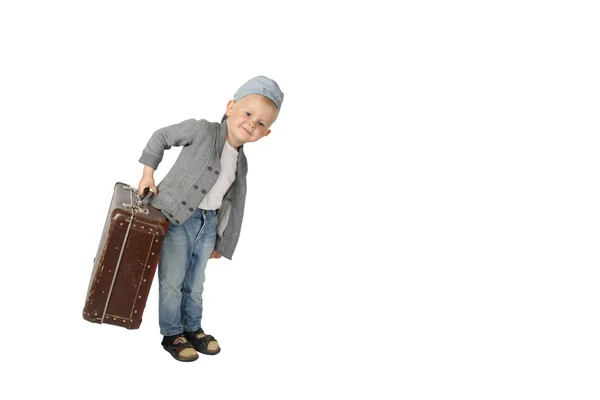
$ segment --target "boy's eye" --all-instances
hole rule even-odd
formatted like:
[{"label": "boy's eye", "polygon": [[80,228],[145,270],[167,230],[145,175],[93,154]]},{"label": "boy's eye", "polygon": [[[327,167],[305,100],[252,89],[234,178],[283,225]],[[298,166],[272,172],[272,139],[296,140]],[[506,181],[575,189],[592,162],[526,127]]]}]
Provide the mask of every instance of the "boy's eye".
[{"label": "boy's eye", "polygon": [[259,125],[262,127],[264,127],[264,124],[261,122],[259,122]]},{"label": "boy's eye", "polygon": [[250,113],[246,111],[246,113],[245,111],[246,116],[250,116],[251,114]]}]

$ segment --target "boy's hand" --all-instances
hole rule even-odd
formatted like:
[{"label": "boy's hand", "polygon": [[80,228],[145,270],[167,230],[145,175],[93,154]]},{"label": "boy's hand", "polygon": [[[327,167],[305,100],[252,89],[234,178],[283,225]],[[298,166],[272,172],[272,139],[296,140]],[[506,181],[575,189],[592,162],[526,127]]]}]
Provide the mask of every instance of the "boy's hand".
[{"label": "boy's hand", "polygon": [[222,257],[222,256],[216,249],[214,250],[213,250],[209,258],[209,259],[211,258],[215,258],[217,259]]},{"label": "boy's hand", "polygon": [[153,177],[144,175],[140,181],[138,185],[138,189],[140,193],[144,193],[145,188],[150,188],[150,190],[155,194],[153,195],[158,195],[158,190],[155,185],[155,182]]}]

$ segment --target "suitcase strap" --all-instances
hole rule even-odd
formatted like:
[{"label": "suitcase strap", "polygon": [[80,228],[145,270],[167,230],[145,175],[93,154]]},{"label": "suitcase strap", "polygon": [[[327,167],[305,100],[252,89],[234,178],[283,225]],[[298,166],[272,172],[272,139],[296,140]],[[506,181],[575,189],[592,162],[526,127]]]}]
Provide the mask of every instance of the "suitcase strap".
[{"label": "suitcase strap", "polygon": [[[123,189],[129,190],[130,198],[130,204],[123,203],[123,207],[130,208],[132,213],[123,242],[113,277],[103,312],[100,322],[103,324],[106,314],[117,275],[124,252],[127,241],[134,219],[136,211],[148,214],[149,210],[143,206],[143,199],[138,190],[130,186],[123,186]],[[136,202],[134,205],[134,191],[136,198]]]}]

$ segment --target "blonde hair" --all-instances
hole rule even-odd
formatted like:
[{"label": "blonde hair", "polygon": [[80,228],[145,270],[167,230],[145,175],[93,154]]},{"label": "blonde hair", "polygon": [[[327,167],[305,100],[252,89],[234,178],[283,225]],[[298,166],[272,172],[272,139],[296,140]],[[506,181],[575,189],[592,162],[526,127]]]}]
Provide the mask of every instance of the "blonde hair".
[{"label": "blonde hair", "polygon": [[[279,110],[277,106],[274,101],[267,97],[263,95],[260,95],[261,99],[262,99],[263,103],[268,104],[275,108],[276,112],[275,120],[276,119],[277,119],[279,112]],[[221,122],[222,124],[227,118],[226,112],[222,117]]]}]

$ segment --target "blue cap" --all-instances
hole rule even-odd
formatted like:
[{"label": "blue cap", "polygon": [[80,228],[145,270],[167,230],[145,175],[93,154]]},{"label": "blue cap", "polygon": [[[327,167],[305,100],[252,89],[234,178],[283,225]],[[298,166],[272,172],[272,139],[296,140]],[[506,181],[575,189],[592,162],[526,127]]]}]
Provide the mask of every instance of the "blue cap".
[{"label": "blue cap", "polygon": [[275,81],[264,76],[257,76],[244,83],[237,91],[234,96],[234,101],[238,101],[245,96],[252,94],[259,94],[271,99],[279,111],[283,101],[284,95],[278,85]]}]

